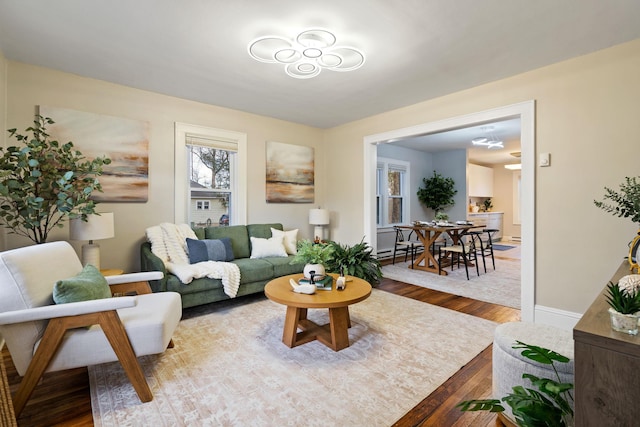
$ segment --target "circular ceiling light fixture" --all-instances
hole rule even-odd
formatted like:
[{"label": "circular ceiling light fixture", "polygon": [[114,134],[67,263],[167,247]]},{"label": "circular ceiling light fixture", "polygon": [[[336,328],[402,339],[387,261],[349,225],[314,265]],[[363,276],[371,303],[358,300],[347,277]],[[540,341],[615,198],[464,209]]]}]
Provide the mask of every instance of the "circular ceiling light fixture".
[{"label": "circular ceiling light fixture", "polygon": [[471,141],[474,146],[484,146],[488,149],[500,149],[504,148],[503,141],[498,140],[492,133],[495,127],[491,126],[484,126],[480,128],[485,132],[489,133],[490,137],[479,137],[475,138]]},{"label": "circular ceiling light fixture", "polygon": [[356,48],[344,46],[335,46],[336,38],[334,34],[326,30],[320,29],[310,29],[299,33],[293,40],[278,36],[266,36],[255,39],[248,46],[248,51],[251,57],[261,62],[280,64],[284,65],[285,72],[292,77],[300,79],[307,79],[317,76],[324,69],[343,72],[355,70],[361,67],[365,61],[365,55]]}]

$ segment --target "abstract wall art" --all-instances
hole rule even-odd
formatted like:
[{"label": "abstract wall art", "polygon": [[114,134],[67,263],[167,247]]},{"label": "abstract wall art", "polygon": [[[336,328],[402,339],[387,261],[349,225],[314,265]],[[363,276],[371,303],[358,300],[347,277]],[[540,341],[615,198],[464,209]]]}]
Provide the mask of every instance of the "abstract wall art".
[{"label": "abstract wall art", "polygon": [[56,107],[40,106],[38,111],[41,116],[51,118],[55,123],[46,127],[51,139],[64,143],[71,141],[78,150],[89,159],[107,155],[111,160],[111,164],[104,166],[103,173],[99,178],[103,192],[94,192],[91,198],[99,202],[146,202],[148,198],[149,160],[149,122],[91,113]]},{"label": "abstract wall art", "polygon": [[314,203],[314,148],[271,141],[267,141],[266,146],[266,203]]}]

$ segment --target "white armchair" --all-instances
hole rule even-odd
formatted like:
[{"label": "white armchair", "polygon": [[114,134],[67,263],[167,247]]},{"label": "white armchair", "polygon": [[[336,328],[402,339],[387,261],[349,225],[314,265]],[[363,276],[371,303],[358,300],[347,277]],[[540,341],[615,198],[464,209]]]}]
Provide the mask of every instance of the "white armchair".
[{"label": "white armchair", "polygon": [[94,300],[55,305],[53,301],[53,286],[56,281],[74,276],[81,272],[83,267],[74,250],[68,242],[53,242],[8,251],[0,253],[0,335],[4,338],[18,373],[23,379],[13,399],[16,416],[20,414],[43,373],[111,362],[119,360],[142,402],[149,402],[153,397],[136,357],[161,353],[171,344],[171,337],[182,316],[180,295],[174,292],[150,293],[147,281],[162,278],[161,272],[127,274],[107,277],[112,290],[120,294],[133,290],[139,295]]}]

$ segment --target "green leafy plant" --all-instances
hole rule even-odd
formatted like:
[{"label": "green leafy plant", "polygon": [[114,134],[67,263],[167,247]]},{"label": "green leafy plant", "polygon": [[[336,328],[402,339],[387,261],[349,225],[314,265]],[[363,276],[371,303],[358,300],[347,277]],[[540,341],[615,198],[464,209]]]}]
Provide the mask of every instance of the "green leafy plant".
[{"label": "green leafy plant", "polygon": [[345,275],[355,276],[369,282],[372,286],[376,286],[380,281],[382,277],[381,265],[378,259],[373,255],[371,247],[363,240],[354,246],[342,245],[334,241],[328,242],[332,248],[331,257],[326,267],[329,272],[339,273],[342,267]]},{"label": "green leafy plant", "polygon": [[328,243],[322,242],[316,243],[309,240],[299,240],[297,244],[297,252],[296,254],[290,263],[292,264],[296,263],[311,264],[320,264],[326,267],[332,256],[333,246]]},{"label": "green leafy plant", "polygon": [[471,400],[460,402],[457,406],[463,411],[479,411],[502,412],[506,409],[500,401],[506,402],[511,408],[516,421],[519,426],[533,427],[544,426],[567,426],[573,416],[572,404],[573,398],[571,392],[574,384],[561,382],[555,363],[569,363],[569,358],[551,350],[541,347],[527,344],[517,340],[512,349],[523,349],[522,356],[542,364],[551,366],[555,374],[556,380],[538,377],[530,374],[523,374],[522,378],[530,381],[537,389],[514,386],[511,393],[501,399],[493,399]]},{"label": "green leafy plant", "polygon": [[640,292],[636,291],[630,292],[620,288],[618,283],[609,282],[607,286],[607,293],[606,298],[608,303],[613,309],[622,314],[633,314],[640,311]]},{"label": "green leafy plant", "polygon": [[490,199],[485,199],[483,203],[484,205],[485,211],[489,211],[493,206],[492,204],[492,200],[489,198]]},{"label": "green leafy plant", "polygon": [[449,217],[449,215],[441,211],[436,213],[435,218],[436,221],[448,221]]},{"label": "green leafy plant", "polygon": [[[620,192],[615,191],[611,188],[605,187],[604,201],[598,201],[594,200],[594,204],[598,207],[619,217],[631,218],[632,222],[640,224],[640,183],[636,178],[625,177],[625,182],[620,185]],[[612,203],[605,203],[607,199]]]},{"label": "green leafy plant", "polygon": [[33,126],[26,129],[31,136],[17,133],[16,128],[7,130],[11,137],[15,137],[23,146],[10,146],[6,149],[0,148],[0,220],[11,233],[26,237],[36,243],[46,243],[50,231],[55,227],[62,227],[65,219],[81,218],[85,221],[87,216],[95,213],[96,202],[90,198],[93,191],[103,191],[97,177],[102,174],[102,166],[112,162],[107,157],[100,157],[90,161],[83,157],[81,151],[75,150],[72,141],[62,144],[50,138],[46,131],[46,125],[53,124],[54,120],[37,115]]},{"label": "green leafy plant", "polygon": [[418,200],[427,207],[433,209],[436,213],[446,207],[454,205],[455,202],[453,196],[458,193],[455,187],[455,183],[453,179],[449,177],[443,177],[434,170],[432,178],[423,178],[423,186],[418,189],[417,194]]}]

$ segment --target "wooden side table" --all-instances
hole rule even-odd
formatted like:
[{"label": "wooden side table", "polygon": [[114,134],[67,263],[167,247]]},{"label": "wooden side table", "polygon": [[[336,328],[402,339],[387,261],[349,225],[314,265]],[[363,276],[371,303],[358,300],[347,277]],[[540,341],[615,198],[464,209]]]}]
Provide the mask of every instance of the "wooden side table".
[{"label": "wooden side table", "polygon": [[[638,387],[640,383],[640,335],[635,336],[613,331],[611,327],[608,311],[609,305],[606,300],[607,288],[605,287],[584,314],[573,330],[575,350],[575,426],[628,426],[637,425],[640,415],[640,391]],[[611,279],[614,284],[624,275],[630,274],[629,265],[625,259]]]},{"label": "wooden side table", "polygon": [[103,276],[109,276],[116,275],[120,275],[124,273],[124,270],[120,269],[101,269],[100,272]]},{"label": "wooden side table", "polygon": [[[110,287],[113,296],[122,296],[131,294],[135,294],[139,295],[152,293],[149,283],[146,280],[141,282],[131,282],[123,284],[111,284]],[[124,270],[120,269],[101,269],[100,271],[103,276],[111,276],[120,275],[124,274]]]}]

